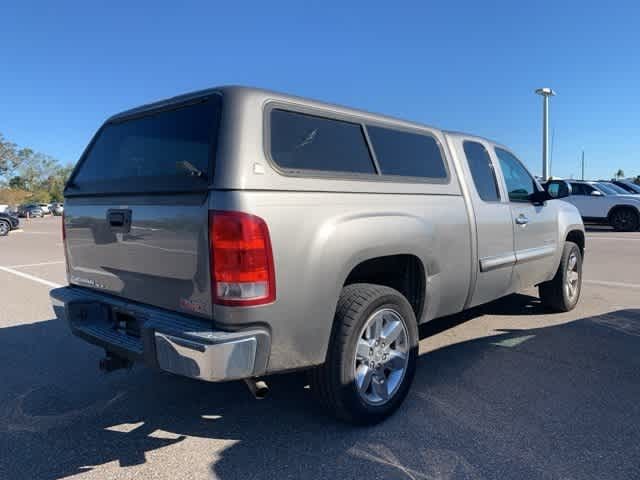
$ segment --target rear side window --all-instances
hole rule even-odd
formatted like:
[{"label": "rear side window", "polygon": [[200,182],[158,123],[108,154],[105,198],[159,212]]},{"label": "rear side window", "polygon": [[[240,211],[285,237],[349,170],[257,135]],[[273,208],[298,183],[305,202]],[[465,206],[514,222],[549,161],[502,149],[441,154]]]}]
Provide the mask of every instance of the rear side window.
[{"label": "rear side window", "polygon": [[214,96],[206,101],[174,109],[154,113],[140,117],[108,123],[102,128],[69,185],[70,190],[111,193],[124,192],[143,192],[157,190],[187,190],[198,187],[206,187],[212,167],[213,142],[217,134],[220,111],[220,100],[218,96]]},{"label": "rear side window", "polygon": [[477,193],[482,200],[489,202],[500,200],[499,190],[491,158],[483,145],[477,142],[469,141],[465,141],[463,145],[464,151]]},{"label": "rear side window", "polygon": [[439,145],[435,138],[429,135],[415,133],[374,126],[367,126],[367,130],[382,174],[415,177],[423,177],[435,179],[447,179],[447,172]]},{"label": "rear side window", "polygon": [[358,124],[277,109],[270,112],[270,149],[273,160],[282,168],[290,170],[306,170],[344,172],[363,174],[376,174],[375,170],[361,126]]}]

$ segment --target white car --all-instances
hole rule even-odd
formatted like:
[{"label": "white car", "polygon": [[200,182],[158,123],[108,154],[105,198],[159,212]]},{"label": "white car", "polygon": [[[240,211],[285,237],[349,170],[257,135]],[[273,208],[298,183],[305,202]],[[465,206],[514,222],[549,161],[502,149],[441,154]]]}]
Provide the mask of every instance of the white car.
[{"label": "white car", "polygon": [[565,199],[577,207],[585,222],[611,225],[616,231],[637,231],[640,225],[640,198],[635,195],[628,194],[613,184],[593,181],[579,181],[569,180],[572,190],[571,195]]},{"label": "white car", "polygon": [[51,208],[51,204],[45,203],[40,203],[36,205],[39,206],[42,210],[45,215],[47,215],[51,213],[50,206]]}]

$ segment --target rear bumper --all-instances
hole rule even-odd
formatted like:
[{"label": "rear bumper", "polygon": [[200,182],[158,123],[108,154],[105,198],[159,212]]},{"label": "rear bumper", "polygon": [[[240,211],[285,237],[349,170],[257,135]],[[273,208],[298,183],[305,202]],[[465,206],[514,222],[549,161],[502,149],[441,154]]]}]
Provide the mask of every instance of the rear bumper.
[{"label": "rear bumper", "polygon": [[[49,292],[57,318],[67,322],[73,334],[110,352],[134,361],[141,361],[151,367],[188,377],[208,381],[221,381],[254,377],[263,374],[266,370],[270,347],[270,335],[266,329],[256,328],[231,332],[212,329],[212,322],[171,313],[161,309],[131,303],[80,287],[62,287]],[[114,319],[121,314],[135,320],[135,332],[127,332],[120,328],[116,328]]]}]

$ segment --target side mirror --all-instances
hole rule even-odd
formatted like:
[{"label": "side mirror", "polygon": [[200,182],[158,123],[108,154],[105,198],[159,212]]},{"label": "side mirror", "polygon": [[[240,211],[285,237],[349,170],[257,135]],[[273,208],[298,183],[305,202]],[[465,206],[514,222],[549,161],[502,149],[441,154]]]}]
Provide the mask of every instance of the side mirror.
[{"label": "side mirror", "polygon": [[568,197],[571,193],[571,188],[570,184],[563,180],[550,180],[543,186],[548,196],[548,199],[558,199]]},{"label": "side mirror", "polygon": [[593,196],[603,196],[603,193],[597,190],[592,190],[594,191],[591,191],[590,195]]}]

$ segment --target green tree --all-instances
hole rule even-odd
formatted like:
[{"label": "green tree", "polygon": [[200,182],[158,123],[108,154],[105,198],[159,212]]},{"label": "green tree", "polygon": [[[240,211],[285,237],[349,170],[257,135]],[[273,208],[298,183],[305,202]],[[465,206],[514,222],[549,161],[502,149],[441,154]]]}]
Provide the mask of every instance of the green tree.
[{"label": "green tree", "polygon": [[622,169],[618,169],[616,173],[615,174],[615,178],[619,179],[624,177],[625,175],[624,171]]},{"label": "green tree", "polygon": [[6,174],[15,168],[17,160],[17,147],[14,143],[7,140],[1,132],[0,135],[0,177]]},{"label": "green tree", "polygon": [[20,147],[8,140],[0,132],[0,190],[5,198],[25,200],[25,195],[27,196],[26,201],[37,202],[62,201],[64,186],[72,170],[72,166],[63,166],[55,158],[27,147]]}]

